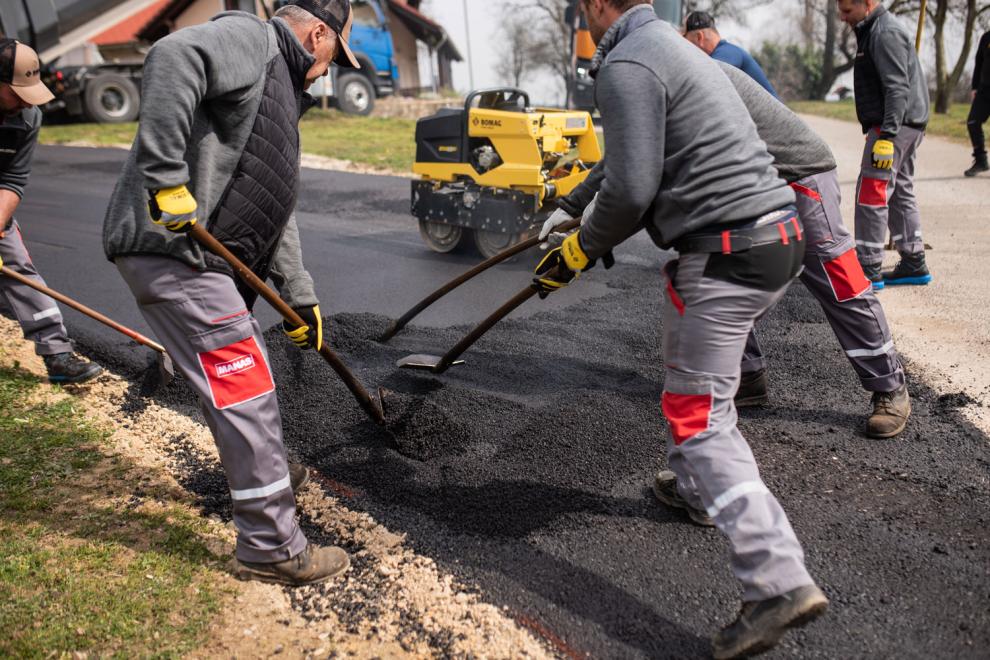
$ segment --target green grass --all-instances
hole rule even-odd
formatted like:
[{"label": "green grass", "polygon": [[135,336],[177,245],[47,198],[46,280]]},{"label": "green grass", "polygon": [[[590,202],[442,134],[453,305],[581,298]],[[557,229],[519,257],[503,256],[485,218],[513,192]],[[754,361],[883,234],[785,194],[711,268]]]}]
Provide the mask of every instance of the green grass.
[{"label": "green grass", "polygon": [[[331,110],[314,109],[306,114],[300,125],[302,148],[305,153],[348,160],[360,165],[403,172],[411,171],[415,153],[415,120],[404,119],[350,116]],[[131,144],[137,128],[137,123],[119,124],[74,124],[42,126],[40,141],[46,144],[60,144],[83,141],[100,145]]]},{"label": "green grass", "polygon": [[0,623],[0,657],[56,657],[79,651],[117,657],[178,656],[202,643],[209,622],[227,596],[218,579],[220,562],[202,542],[207,522],[171,502],[165,487],[142,482],[141,498],[127,500],[143,471],[106,451],[106,434],[90,426],[68,400],[52,405],[32,404],[30,396],[45,385],[20,371],[0,368]]},{"label": "green grass", "polygon": [[[969,139],[965,123],[969,112],[969,104],[956,103],[951,106],[949,114],[939,114],[932,112],[927,130],[928,135],[936,135],[969,144]],[[857,123],[854,101],[848,100],[839,102],[807,101],[792,102],[788,105],[796,112],[817,115]]]}]

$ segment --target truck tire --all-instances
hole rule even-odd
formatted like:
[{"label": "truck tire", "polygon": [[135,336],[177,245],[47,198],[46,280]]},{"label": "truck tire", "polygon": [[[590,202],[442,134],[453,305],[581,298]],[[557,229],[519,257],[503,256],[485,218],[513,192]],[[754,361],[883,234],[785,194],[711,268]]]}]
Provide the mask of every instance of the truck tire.
[{"label": "truck tire", "polygon": [[102,73],[86,81],[84,93],[84,105],[87,117],[92,121],[99,123],[115,123],[135,121],[139,115],[140,105],[140,96],[138,88],[130,78],[124,75],[115,73]]},{"label": "truck tire", "polygon": [[335,92],[338,106],[343,113],[366,116],[371,113],[374,107],[375,94],[373,86],[366,76],[358,73],[347,73],[341,75],[337,78]]}]

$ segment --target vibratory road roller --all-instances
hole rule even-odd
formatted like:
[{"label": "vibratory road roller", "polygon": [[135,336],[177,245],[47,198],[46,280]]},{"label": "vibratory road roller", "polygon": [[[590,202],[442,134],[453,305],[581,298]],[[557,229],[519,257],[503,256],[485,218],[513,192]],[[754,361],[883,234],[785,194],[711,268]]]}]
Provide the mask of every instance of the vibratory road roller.
[{"label": "vibratory road roller", "polygon": [[587,175],[591,167],[603,157],[589,112],[531,108],[528,93],[514,87],[477,90],[468,95],[462,108],[445,108],[416,122],[416,160],[412,170],[422,178],[412,181],[412,214],[418,219],[421,236],[430,249],[447,254],[472,239],[478,250],[487,259],[535,233],[547,215],[557,207],[554,200],[570,193]]}]

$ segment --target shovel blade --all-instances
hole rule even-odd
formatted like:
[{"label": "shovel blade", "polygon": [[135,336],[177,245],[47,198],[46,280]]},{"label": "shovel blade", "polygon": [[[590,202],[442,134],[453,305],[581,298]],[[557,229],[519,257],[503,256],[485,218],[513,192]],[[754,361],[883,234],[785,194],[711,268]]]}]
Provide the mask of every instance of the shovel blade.
[{"label": "shovel blade", "polygon": [[[426,354],[413,354],[400,359],[396,364],[399,368],[428,370],[433,371],[437,371],[443,362],[443,356],[438,356]],[[448,366],[458,365],[463,364],[465,360],[455,360]]]}]

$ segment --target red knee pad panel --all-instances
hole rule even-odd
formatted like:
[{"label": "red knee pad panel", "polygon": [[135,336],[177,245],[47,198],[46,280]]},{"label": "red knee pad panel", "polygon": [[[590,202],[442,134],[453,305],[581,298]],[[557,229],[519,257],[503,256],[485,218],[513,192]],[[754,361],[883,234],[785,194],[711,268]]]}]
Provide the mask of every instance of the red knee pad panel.
[{"label": "red knee pad panel", "polygon": [[222,348],[197,354],[208,383],[214,407],[218,409],[223,409],[246,402],[272,392],[275,388],[272,376],[263,354],[253,336]]},{"label": "red knee pad panel", "polygon": [[877,207],[887,207],[887,189],[888,181],[884,179],[879,179],[863,177],[861,181],[858,200],[858,204],[862,206]]},{"label": "red knee pad panel", "polygon": [[667,420],[676,445],[679,445],[708,428],[713,399],[711,394],[681,394],[665,391],[662,395],[662,410]]},{"label": "red knee pad panel", "polygon": [[845,252],[838,257],[829,261],[823,261],[823,266],[837,301],[841,303],[856,298],[870,288],[871,284],[865,275],[853,248]]}]

